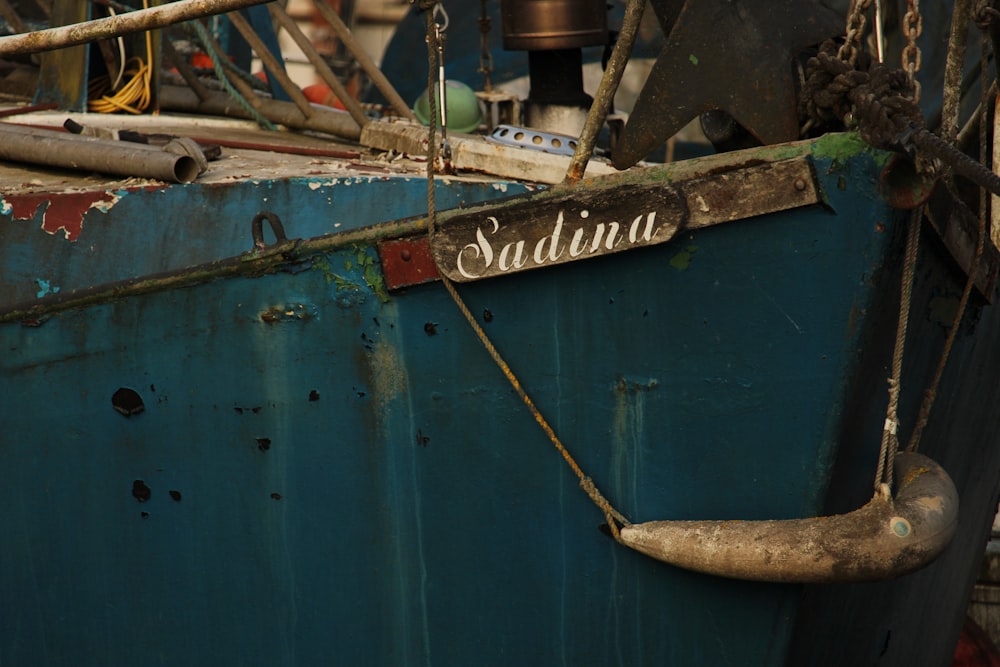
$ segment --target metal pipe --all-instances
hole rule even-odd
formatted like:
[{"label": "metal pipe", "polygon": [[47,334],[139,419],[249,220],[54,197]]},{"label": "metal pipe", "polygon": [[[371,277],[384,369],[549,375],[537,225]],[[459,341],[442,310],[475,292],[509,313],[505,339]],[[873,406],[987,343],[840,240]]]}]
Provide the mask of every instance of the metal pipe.
[{"label": "metal pipe", "polygon": [[338,38],[352,54],[357,62],[393,108],[395,112],[404,118],[417,122],[417,118],[412,111],[361,45],[353,36],[350,30],[333,9],[325,0],[313,0],[314,5],[324,19],[331,27]]},{"label": "metal pipe", "polygon": [[[355,141],[361,137],[361,129],[347,113],[314,107],[312,116],[308,118],[292,103],[254,97],[252,101],[255,107],[262,116],[271,121],[295,129],[305,129],[327,133]],[[226,93],[212,92],[206,100],[201,101],[193,91],[183,86],[165,85],[161,87],[159,100],[161,108],[177,111],[205,113],[247,119],[252,119],[251,115]]]},{"label": "metal pipe", "polygon": [[199,167],[191,156],[173,154],[154,147],[25,127],[0,122],[0,159],[26,163],[132,177],[149,178],[178,183],[189,183],[199,175]]},{"label": "metal pipe", "polygon": [[271,52],[246,20],[237,12],[232,12],[226,15],[257,55],[270,75],[274,77],[306,118],[313,116],[314,110],[302,92],[286,73],[283,66]]},{"label": "metal pipe", "polygon": [[362,128],[369,120],[359,102],[352,96],[348,92],[312,44],[309,39],[281,7],[273,3],[269,8],[271,15],[292,38],[300,48],[314,67],[318,75],[340,101],[351,116]]},{"label": "metal pipe", "polygon": [[158,28],[205,16],[220,14],[265,3],[267,0],[179,0],[169,4],[84,22],[22,34],[0,37],[0,56],[21,55],[59,49],[95,41]]}]

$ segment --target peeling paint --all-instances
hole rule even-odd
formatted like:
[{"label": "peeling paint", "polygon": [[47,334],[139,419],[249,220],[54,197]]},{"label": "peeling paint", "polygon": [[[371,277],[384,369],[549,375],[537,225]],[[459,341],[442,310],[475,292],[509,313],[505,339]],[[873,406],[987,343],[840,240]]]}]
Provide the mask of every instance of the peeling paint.
[{"label": "peeling paint", "polygon": [[38,298],[42,298],[50,294],[54,294],[59,292],[61,288],[58,286],[51,285],[50,281],[36,277],[35,282],[38,285],[39,289],[35,296]]},{"label": "peeling paint", "polygon": [[84,215],[91,209],[96,209],[106,214],[121,199],[121,195],[108,191],[99,192],[80,192],[53,194],[49,193],[12,196],[4,201],[4,212],[11,214],[14,220],[31,221],[41,208],[42,212],[41,230],[53,235],[61,231],[67,240],[76,241],[82,232]]}]

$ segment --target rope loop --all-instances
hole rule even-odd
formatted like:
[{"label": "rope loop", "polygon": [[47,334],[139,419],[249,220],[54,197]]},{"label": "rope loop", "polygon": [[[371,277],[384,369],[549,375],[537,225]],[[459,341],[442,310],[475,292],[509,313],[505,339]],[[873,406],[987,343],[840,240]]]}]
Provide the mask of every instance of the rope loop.
[{"label": "rope loop", "polygon": [[863,139],[871,145],[881,148],[898,148],[902,136],[916,128],[923,128],[924,124],[920,109],[913,99],[914,89],[905,72],[891,69],[880,63],[871,61],[866,68],[860,63],[853,65],[838,56],[833,42],[828,40],[806,64],[806,78],[800,103],[800,114],[813,122],[844,122],[856,125]]},{"label": "rope loop", "polygon": [[993,6],[994,0],[977,0],[973,10],[972,19],[981,30],[986,31],[990,28],[992,23],[1000,17],[1000,12]]}]

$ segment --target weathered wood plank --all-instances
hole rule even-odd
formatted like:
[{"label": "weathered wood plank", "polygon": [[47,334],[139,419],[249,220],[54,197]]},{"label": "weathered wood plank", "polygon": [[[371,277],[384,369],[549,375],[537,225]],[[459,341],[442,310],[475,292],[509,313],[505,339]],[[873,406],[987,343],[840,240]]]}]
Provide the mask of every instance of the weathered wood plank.
[{"label": "weathered wood plank", "polygon": [[693,229],[813,204],[821,201],[810,163],[805,157],[771,163],[754,165],[673,183],[655,179],[602,186],[598,181],[590,181],[586,187],[564,189],[502,204],[442,215],[438,230],[432,238],[431,250],[439,270],[454,281],[464,282],[569,262],[667,242],[683,229]]}]

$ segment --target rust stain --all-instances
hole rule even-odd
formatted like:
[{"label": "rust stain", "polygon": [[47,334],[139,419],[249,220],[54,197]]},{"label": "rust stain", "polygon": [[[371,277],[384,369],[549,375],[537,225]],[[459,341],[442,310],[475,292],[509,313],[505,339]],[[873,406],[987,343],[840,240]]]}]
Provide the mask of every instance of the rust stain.
[{"label": "rust stain", "polygon": [[916,467],[908,471],[905,477],[901,482],[901,486],[904,487],[909,486],[911,483],[924,474],[930,471],[929,467],[924,466],[920,467]]},{"label": "rust stain", "polygon": [[387,241],[380,244],[379,251],[386,287],[391,290],[438,280],[439,276],[430,248],[430,244],[427,236],[420,236]]},{"label": "rust stain", "polygon": [[91,208],[97,208],[106,212],[120,200],[121,195],[106,191],[94,192],[31,194],[9,196],[4,198],[4,202],[11,212],[13,220],[29,221],[33,219],[41,208],[42,212],[41,230],[53,235],[62,232],[67,240],[75,242],[83,231],[83,217]]}]

